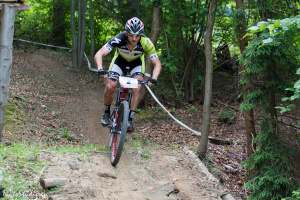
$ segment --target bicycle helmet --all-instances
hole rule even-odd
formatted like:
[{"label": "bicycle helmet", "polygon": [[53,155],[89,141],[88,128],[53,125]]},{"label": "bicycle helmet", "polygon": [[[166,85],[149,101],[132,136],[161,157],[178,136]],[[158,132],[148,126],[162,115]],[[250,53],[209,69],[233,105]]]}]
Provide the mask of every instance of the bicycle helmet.
[{"label": "bicycle helmet", "polygon": [[144,35],[144,25],[142,21],[138,18],[136,17],[134,17],[130,19],[126,22],[125,27],[125,31],[131,34],[136,35]]}]

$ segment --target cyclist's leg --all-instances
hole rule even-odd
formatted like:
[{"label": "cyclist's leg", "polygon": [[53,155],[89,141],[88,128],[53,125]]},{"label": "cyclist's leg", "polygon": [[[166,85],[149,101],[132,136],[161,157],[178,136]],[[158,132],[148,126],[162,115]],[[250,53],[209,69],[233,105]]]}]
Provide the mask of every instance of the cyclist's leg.
[{"label": "cyclist's leg", "polygon": [[[133,62],[131,63],[133,64],[132,69],[130,72],[131,76],[139,80],[143,80],[145,72],[145,60],[143,55],[141,58],[136,60]],[[131,103],[130,108],[132,110],[136,110],[140,101],[140,97],[142,93],[142,88],[140,84],[138,87],[132,90],[133,91]]]},{"label": "cyclist's leg", "polygon": [[[139,97],[141,93],[141,89],[142,89],[141,85],[139,85],[138,88],[133,88],[132,92],[132,96],[130,108],[132,110],[136,110],[138,106],[139,101]],[[137,79],[139,80],[143,80],[144,75],[142,70],[142,66],[136,66],[136,67],[132,69],[130,73],[132,77]]]},{"label": "cyclist's leg", "polygon": [[123,73],[121,69],[118,65],[114,64],[109,68],[108,74],[106,78],[105,79],[105,83],[104,100],[104,104],[107,105],[111,105],[111,104],[113,100],[113,95],[117,85],[118,76],[121,76]]},{"label": "cyclist's leg", "polygon": [[119,66],[116,64],[114,62],[115,59],[113,59],[112,63],[108,71],[108,75],[105,77],[105,81],[104,100],[104,104],[105,108],[104,113],[100,121],[103,126],[106,126],[110,124],[110,107],[113,101],[113,95],[116,88],[118,76],[122,75],[123,73]]},{"label": "cyclist's leg", "polygon": [[[134,115],[137,109],[140,97],[142,90],[141,84],[140,86],[139,84],[138,88],[133,88],[132,91],[132,97],[130,107],[129,118],[129,122],[128,131],[133,131],[133,123]],[[143,80],[144,75],[143,74],[141,65],[139,65],[132,69],[130,73],[132,77],[133,77],[139,80]]]}]

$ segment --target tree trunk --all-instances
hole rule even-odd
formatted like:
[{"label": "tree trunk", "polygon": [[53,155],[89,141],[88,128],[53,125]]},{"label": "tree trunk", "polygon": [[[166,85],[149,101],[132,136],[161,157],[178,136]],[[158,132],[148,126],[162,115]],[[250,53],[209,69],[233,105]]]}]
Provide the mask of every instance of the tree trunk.
[{"label": "tree trunk", "polygon": [[86,7],[86,0],[82,0],[82,3],[80,8],[79,8],[81,11],[79,17],[80,25],[80,29],[78,31],[80,32],[80,36],[78,41],[79,45],[79,66],[81,66],[84,58],[85,47],[86,43],[86,38],[85,29],[86,25],[85,21]]},{"label": "tree trunk", "polygon": [[[247,45],[247,40],[244,36],[246,32],[246,22],[244,10],[244,4],[243,0],[236,0],[237,15],[237,20],[238,22],[236,28],[237,38],[239,45],[240,51],[242,54]],[[255,146],[254,148],[253,140],[256,135],[255,124],[254,116],[254,112],[255,111],[251,110],[247,112],[244,112],[245,128],[246,135],[247,141],[247,155],[249,156],[253,153]],[[252,87],[250,84],[247,84],[243,89],[244,91]],[[243,72],[244,66],[240,65],[240,68]]]},{"label": "tree trunk", "polygon": [[207,21],[207,25],[205,34],[204,38],[205,52],[206,64],[205,85],[205,93],[203,109],[202,134],[200,139],[200,143],[198,149],[198,155],[200,158],[204,158],[206,154],[207,150],[210,121],[210,108],[212,93],[212,89],[213,67],[212,45],[212,35],[215,17],[215,12],[217,5],[217,0],[211,0],[209,4],[209,8]]},{"label": "tree trunk", "polygon": [[160,1],[154,1],[153,5],[152,22],[150,37],[150,38],[155,45],[157,41],[159,36],[160,31],[161,17],[161,12]]},{"label": "tree trunk", "polygon": [[53,14],[52,18],[53,22],[52,39],[54,44],[56,45],[60,45],[64,46],[66,45],[65,32],[65,13],[66,5],[64,1],[60,0],[53,0]]},{"label": "tree trunk", "polygon": [[82,35],[81,29],[82,31],[82,22],[81,20],[82,10],[81,8],[82,0],[78,0],[78,10],[77,8],[78,14],[78,20],[77,29],[76,48],[77,46],[76,53],[77,64],[78,66],[76,67],[80,67],[81,65],[81,60],[82,60],[80,56],[81,48],[81,41],[80,43]]},{"label": "tree trunk", "polygon": [[94,58],[93,60],[95,51],[95,46],[94,29],[94,11],[93,0],[88,1],[90,2],[90,7],[89,5],[90,13],[89,11],[90,15],[90,35],[91,39],[90,44],[90,58],[93,64],[94,62]]},{"label": "tree trunk", "polygon": [[133,0],[127,1],[121,0],[117,0],[117,5],[119,9],[120,13],[115,17],[118,17],[119,21],[123,23],[124,23],[130,18],[135,17],[133,16],[139,17],[140,13],[139,4],[139,0]]},{"label": "tree trunk", "polygon": [[17,9],[13,6],[8,5],[3,3],[2,8],[1,15],[0,17],[1,21],[0,27],[1,25],[0,34],[0,86],[1,84],[0,91],[0,143],[2,140],[2,133],[4,125],[4,106],[6,105],[8,97],[8,90],[10,81],[10,77],[12,64],[12,53],[13,47],[14,25],[16,10]]},{"label": "tree trunk", "polygon": [[[150,37],[151,40],[155,45],[157,41],[160,33],[161,17],[161,9],[160,0],[156,0],[158,1],[154,1],[153,5],[152,22]],[[151,76],[153,68],[149,60],[146,60],[145,75],[147,76]],[[145,102],[144,98],[145,94],[145,89],[143,89],[140,96],[139,103],[140,106],[143,107],[145,106]]]},{"label": "tree trunk", "polygon": [[[151,40],[155,45],[157,41],[159,36],[160,31],[161,17],[161,12],[160,1],[158,0],[159,1],[154,1],[153,5],[152,22],[150,37]],[[146,62],[146,74],[148,75],[152,74],[152,70],[153,70],[151,65],[148,59]]]},{"label": "tree trunk", "polygon": [[77,36],[75,26],[75,0],[71,0],[70,17],[70,22],[72,37],[72,66],[76,68],[78,67],[77,59],[76,54],[77,56]]}]

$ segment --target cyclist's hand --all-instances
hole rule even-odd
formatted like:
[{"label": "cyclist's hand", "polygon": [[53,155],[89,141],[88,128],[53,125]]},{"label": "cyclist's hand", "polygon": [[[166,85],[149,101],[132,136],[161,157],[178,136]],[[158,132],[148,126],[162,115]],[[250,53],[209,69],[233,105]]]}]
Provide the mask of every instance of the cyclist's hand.
[{"label": "cyclist's hand", "polygon": [[107,73],[107,71],[102,68],[101,68],[97,70],[97,74],[100,76],[108,74]]},{"label": "cyclist's hand", "polygon": [[148,81],[148,84],[146,85],[151,86],[157,84],[157,79],[152,79],[151,77]]}]

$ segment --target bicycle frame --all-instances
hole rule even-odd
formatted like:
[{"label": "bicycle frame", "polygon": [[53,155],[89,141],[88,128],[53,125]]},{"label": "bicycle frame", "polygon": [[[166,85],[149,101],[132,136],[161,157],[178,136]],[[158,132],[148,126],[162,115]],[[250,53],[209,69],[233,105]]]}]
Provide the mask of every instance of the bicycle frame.
[{"label": "bicycle frame", "polygon": [[117,94],[115,100],[115,105],[111,114],[112,123],[111,126],[111,133],[118,133],[117,129],[116,131],[117,123],[118,116],[113,116],[116,115],[118,110],[121,103],[121,102],[126,100],[130,106],[132,95],[132,90],[129,88],[123,88],[118,82],[117,90]]},{"label": "bicycle frame", "polygon": [[[110,157],[112,166],[116,166],[120,159],[125,141],[128,125],[128,121],[130,110],[130,105],[132,98],[132,88],[137,88],[139,84],[146,84],[146,81],[141,81],[134,79],[129,76],[119,76],[118,79],[116,96],[114,100],[114,107],[111,113],[110,118],[111,124],[108,126],[110,131],[109,146],[111,153]],[[108,73],[105,70],[102,74],[103,75]]]}]

